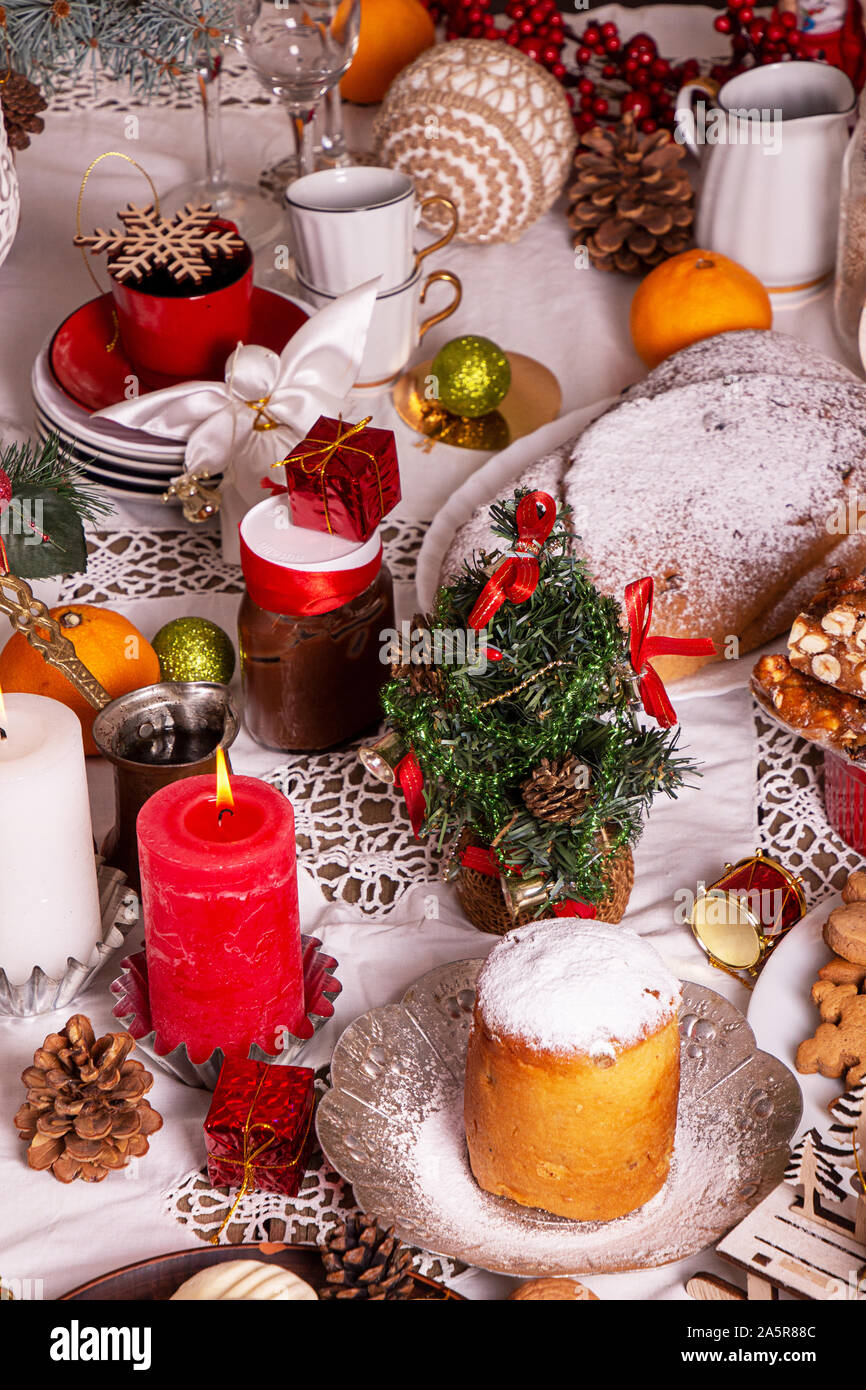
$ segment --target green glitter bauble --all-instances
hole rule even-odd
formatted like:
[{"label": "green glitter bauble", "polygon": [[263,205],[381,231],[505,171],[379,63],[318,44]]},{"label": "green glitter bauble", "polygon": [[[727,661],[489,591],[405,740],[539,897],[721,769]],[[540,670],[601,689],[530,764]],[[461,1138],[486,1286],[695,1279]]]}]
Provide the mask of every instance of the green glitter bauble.
[{"label": "green glitter bauble", "polygon": [[431,367],[431,375],[435,377],[439,403],[451,413],[466,418],[477,418],[495,409],[507,395],[511,381],[511,369],[506,355],[499,346],[485,337],[465,335],[446,342],[435,358]]},{"label": "green glitter bauble", "polygon": [[169,681],[208,681],[225,684],[230,683],[235,667],[235,651],[231,640],[225,631],[209,620],[196,617],[186,617],[173,620],[163,626],[152,640],[152,645],[158,656],[162,679]]}]

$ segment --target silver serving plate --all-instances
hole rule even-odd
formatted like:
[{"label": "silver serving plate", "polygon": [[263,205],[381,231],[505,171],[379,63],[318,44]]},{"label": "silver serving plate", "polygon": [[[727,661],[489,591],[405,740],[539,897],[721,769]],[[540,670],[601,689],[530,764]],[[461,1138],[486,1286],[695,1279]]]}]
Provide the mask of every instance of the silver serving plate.
[{"label": "silver serving plate", "polygon": [[730,1002],[706,987],[685,981],[680,1019],[682,1073],[677,1134],[670,1176],[663,1190],[641,1209],[611,1222],[576,1222],[482,1192],[471,1175],[462,1126],[462,1100],[466,1052],[480,959],[450,963],[431,971],[409,989],[401,1003],[372,1011],[353,1022],[338,1041],[332,1060],[332,1089],[321,1101],[317,1116],[317,1134],[328,1161],[352,1185],[358,1203],[409,1244],[500,1273],[523,1276],[587,1274],[655,1267],[696,1254],[724,1235],[781,1180],[789,1155],[788,1142],[800,1120],[803,1102],[797,1080],[779,1060],[758,1050],[746,1019]]},{"label": "silver serving plate", "polygon": [[[211,1090],[215,1088],[225,1057],[222,1049],[216,1048],[203,1063],[192,1062],[185,1044],[180,1044],[168,1052],[157,1051],[157,1035],[151,1024],[145,955],[143,951],[123,961],[123,972],[109,987],[118,1000],[112,1012],[135,1039],[136,1047],[158,1067],[187,1085]],[[321,950],[322,943],[316,938],[302,934],[301,939],[305,992],[306,1025],[298,1036],[286,1033],[286,1043],[278,1054],[269,1054],[256,1043],[249,1050],[249,1059],[272,1064],[285,1064],[295,1059],[313,1036],[334,1015],[333,1003],[343,987],[334,975],[339,963]]]},{"label": "silver serving plate", "polygon": [[0,1015],[25,1018],[65,1008],[88,987],[107,959],[123,945],[126,937],[139,920],[139,899],[127,885],[125,872],[98,862],[97,877],[103,937],[86,964],[69,957],[66,971],[61,978],[50,977],[37,965],[28,980],[16,986],[10,985],[4,970],[0,969]]}]

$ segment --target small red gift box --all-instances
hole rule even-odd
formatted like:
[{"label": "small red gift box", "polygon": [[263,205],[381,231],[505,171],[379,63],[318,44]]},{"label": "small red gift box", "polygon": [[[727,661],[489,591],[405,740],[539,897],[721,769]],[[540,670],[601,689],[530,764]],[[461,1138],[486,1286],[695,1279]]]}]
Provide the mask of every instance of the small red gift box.
[{"label": "small red gift box", "polygon": [[311,1069],[227,1059],[222,1066],[204,1127],[208,1175],[213,1186],[277,1192],[293,1197],[298,1194],[312,1142],[312,1121],[314,1110],[314,1074]]},{"label": "small red gift box", "polygon": [[393,432],[369,427],[369,417],[356,425],[322,416],[308,435],[279,466],[285,467],[293,521],[296,526],[326,532],[360,542],[367,541],[382,520],[399,502],[401,494],[396,444]]}]

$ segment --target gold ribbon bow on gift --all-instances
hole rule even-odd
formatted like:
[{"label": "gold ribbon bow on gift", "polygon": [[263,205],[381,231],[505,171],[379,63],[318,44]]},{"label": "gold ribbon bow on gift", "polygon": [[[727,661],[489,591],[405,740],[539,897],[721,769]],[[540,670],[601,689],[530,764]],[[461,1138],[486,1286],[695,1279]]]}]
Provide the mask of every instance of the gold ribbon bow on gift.
[{"label": "gold ribbon bow on gift", "polygon": [[[243,1167],[242,1182],[233,1203],[217,1232],[208,1239],[212,1245],[217,1245],[221,1235],[230,1222],[247,1190],[254,1182],[257,1168],[269,1171],[282,1171],[296,1168],[304,1151],[304,1146],[312,1121],[315,1105],[311,1104],[307,1122],[300,1138],[296,1157],[288,1162],[279,1164],[263,1164],[258,1162],[260,1156],[277,1141],[277,1132],[274,1126],[268,1122],[252,1122],[252,1115],[265,1079],[261,1079],[253,1098],[243,1128],[243,1149],[241,1158],[219,1156],[217,1160],[220,1164]],[[254,1146],[253,1134],[257,1131],[267,1137]]]},{"label": "gold ribbon bow on gift", "polygon": [[[342,449],[359,454],[372,462],[376,474],[381,513],[385,510],[381,478],[378,461],[372,452],[345,443],[366,428],[374,418],[370,415],[357,424],[344,428],[341,415],[337,435],[333,441],[317,439],[309,435],[289,458],[276,462],[272,467],[287,467],[291,463],[299,463],[305,476],[320,475],[323,509],[328,533],[333,534],[330,520],[326,488],[326,473],[329,465],[337,453]],[[313,448],[299,454],[298,449],[307,444],[314,444]],[[318,462],[312,463],[307,462],[319,454],[323,455]]]}]

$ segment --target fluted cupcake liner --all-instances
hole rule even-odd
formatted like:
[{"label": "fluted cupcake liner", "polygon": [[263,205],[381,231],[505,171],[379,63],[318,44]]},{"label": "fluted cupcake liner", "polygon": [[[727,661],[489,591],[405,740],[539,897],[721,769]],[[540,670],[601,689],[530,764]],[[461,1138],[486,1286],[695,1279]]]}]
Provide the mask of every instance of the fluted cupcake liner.
[{"label": "fluted cupcake liner", "polygon": [[[213,1090],[225,1058],[223,1051],[217,1048],[203,1063],[192,1062],[185,1044],[180,1044],[168,1051],[159,1049],[160,1041],[151,1021],[147,968],[145,952],[141,951],[122,961],[123,972],[109,987],[119,1000],[112,1012],[134,1038],[137,1046],[156,1066],[189,1086]],[[286,1046],[277,1054],[272,1055],[256,1044],[251,1045],[248,1055],[249,1059],[274,1064],[285,1064],[294,1059],[313,1036],[334,1014],[333,1002],[343,988],[334,973],[339,963],[321,950],[322,943],[315,937],[302,935],[306,1019],[299,1035],[288,1035]]]}]

